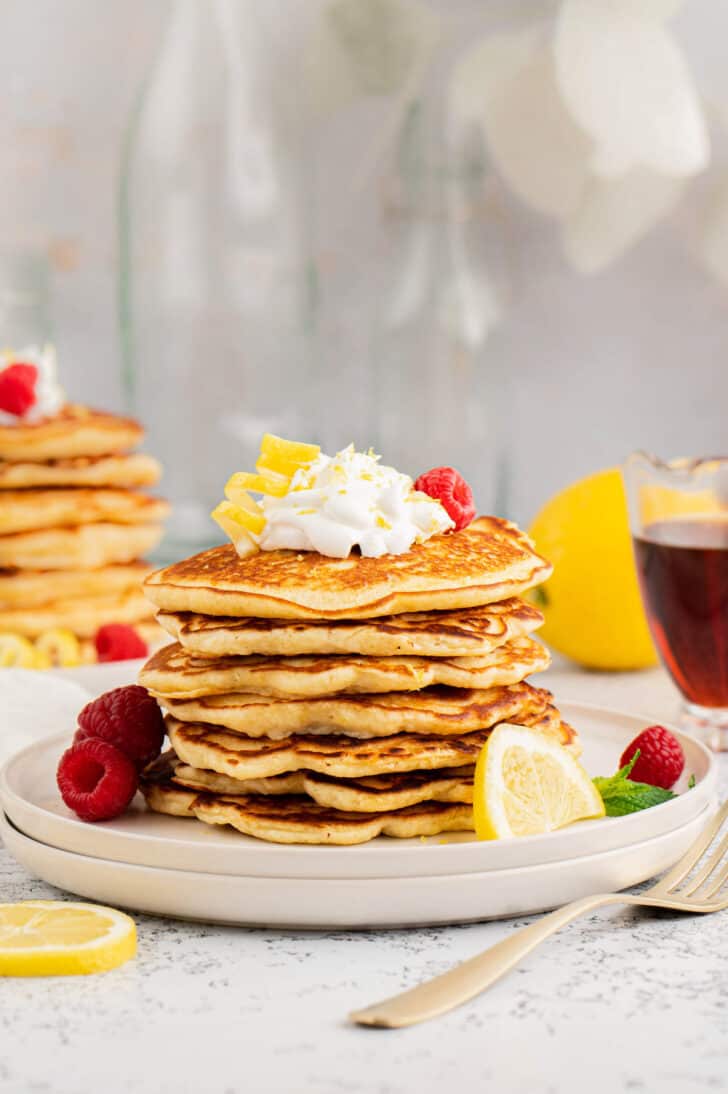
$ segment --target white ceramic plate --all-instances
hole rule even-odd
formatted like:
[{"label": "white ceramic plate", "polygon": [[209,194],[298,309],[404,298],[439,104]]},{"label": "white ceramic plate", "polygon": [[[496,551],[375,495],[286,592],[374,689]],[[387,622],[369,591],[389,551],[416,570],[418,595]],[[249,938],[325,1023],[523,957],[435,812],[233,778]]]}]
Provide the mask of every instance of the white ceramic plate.
[{"label": "white ceramic plate", "polygon": [[565,861],[512,869],[439,876],[340,879],[248,877],[165,869],[121,863],[60,850],[25,836],[0,812],[0,833],[9,851],[27,870],[51,884],[88,899],[151,914],[245,926],[297,929],[388,928],[457,923],[526,914],[547,910],[592,893],[617,891],[648,879],[672,865],[697,836],[712,811],[710,804],[694,818],[673,831],[626,847]]},{"label": "white ceramic plate", "polygon": [[[125,816],[102,824],[83,824],[63,805],[54,782],[57,760],[70,739],[67,732],[18,753],[0,773],[0,803],[14,825],[32,839],[80,855],[143,866],[239,877],[321,879],[415,878],[488,873],[572,860],[606,852],[627,850],[639,843],[681,830],[705,809],[715,795],[715,760],[704,746],[675,730],[686,753],[686,769],[680,785],[685,789],[690,772],[696,776],[696,786],[673,801],[627,817],[586,822],[552,834],[511,841],[477,842],[469,832],[414,840],[379,839],[356,847],[288,846],[262,842],[227,829],[209,826],[190,820],[149,813],[140,799]],[[583,761],[592,775],[614,773],[623,749],[645,725],[644,719],[583,704],[564,703],[561,707],[565,718],[579,728],[584,747]]]}]

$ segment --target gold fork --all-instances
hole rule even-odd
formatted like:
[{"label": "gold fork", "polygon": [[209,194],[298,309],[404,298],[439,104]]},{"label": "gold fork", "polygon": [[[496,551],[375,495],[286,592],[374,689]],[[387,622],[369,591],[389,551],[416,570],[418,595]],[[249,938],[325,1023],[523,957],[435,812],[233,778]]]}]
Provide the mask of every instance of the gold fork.
[{"label": "gold fork", "polygon": [[[412,1025],[440,1015],[471,999],[493,984],[545,939],[582,914],[608,904],[640,905],[696,913],[708,913],[728,908],[728,892],[721,894],[720,890],[728,879],[728,862],[722,862],[728,852],[728,833],[710,856],[706,852],[728,816],[728,801],[726,801],[677,864],[652,887],[640,894],[620,893],[597,895],[579,899],[547,915],[485,951],[450,970],[409,990],[365,1009],[352,1012],[349,1019],[356,1024],[385,1028],[397,1028]],[[680,884],[688,877],[705,854],[705,860],[697,872],[679,889]]]}]

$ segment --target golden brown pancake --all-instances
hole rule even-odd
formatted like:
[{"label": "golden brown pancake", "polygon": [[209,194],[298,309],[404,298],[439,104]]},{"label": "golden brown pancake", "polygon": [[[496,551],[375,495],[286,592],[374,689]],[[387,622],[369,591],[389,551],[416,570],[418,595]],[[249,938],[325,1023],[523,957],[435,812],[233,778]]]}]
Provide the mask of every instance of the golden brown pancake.
[{"label": "golden brown pancake", "polygon": [[131,562],[156,547],[163,535],[163,527],[153,524],[126,525],[101,522],[96,524],[37,530],[0,536],[0,569],[15,568],[37,570],[95,569],[110,564]]},{"label": "golden brown pancake", "polygon": [[97,569],[64,571],[0,570],[0,609],[11,608],[29,608],[45,604],[54,599],[68,600],[77,597],[92,597],[113,595],[132,589],[141,589],[142,581],[151,568],[148,563],[136,561],[126,564],[112,565]]},{"label": "golden brown pancake", "polygon": [[26,460],[35,461],[92,456],[111,455],[137,447],[143,436],[143,428],[133,420],[74,404],[67,404],[57,415],[32,424],[22,423],[0,427],[0,459],[14,462]]},{"label": "golden brown pancake", "polygon": [[13,490],[40,487],[110,487],[131,488],[152,486],[160,479],[161,465],[152,457],[142,453],[49,460],[32,462],[28,460],[14,462],[0,461],[0,490],[8,489]]},{"label": "golden brown pancake", "polygon": [[461,734],[489,727],[501,721],[518,721],[526,714],[545,712],[552,697],[548,691],[522,683],[482,690],[434,686],[421,691],[358,695],[347,694],[310,699],[282,699],[239,693],[226,694],[182,700],[156,695],[164,705],[178,720],[218,725],[249,737],[264,737],[277,740],[296,734],[315,735],[341,734],[358,739],[368,739],[402,733],[437,735]]},{"label": "golden brown pancake", "polygon": [[446,831],[467,831],[473,828],[472,806],[456,803],[426,802],[396,811],[371,813],[342,811],[322,806],[303,796],[269,798],[258,795],[228,797],[216,794],[198,794],[184,790],[172,783],[150,783],[142,781],[141,789],[150,808],[157,812],[179,816],[190,816],[212,825],[228,825],[246,835],[276,843],[350,845],[365,843],[380,835],[398,838],[410,838],[434,835]]},{"label": "golden brown pancake", "polygon": [[16,633],[33,639],[51,628],[62,628],[70,630],[79,637],[93,637],[101,626],[111,622],[131,624],[150,620],[153,611],[140,588],[119,594],[93,597],[79,597],[67,600],[56,600],[40,606],[0,610],[0,633]]},{"label": "golden brown pancake", "polygon": [[210,617],[192,613],[159,613],[159,623],[194,656],[210,657],[259,655],[292,656],[315,654],[355,654],[378,657],[410,655],[429,657],[457,657],[482,656],[508,641],[532,632],[543,624],[543,615],[537,608],[518,599],[513,598],[494,604],[456,611],[409,613],[353,622],[343,620],[301,621],[258,618]]},{"label": "golden brown pancake", "polygon": [[[182,762],[196,769],[212,771],[238,779],[261,779],[302,770],[348,779],[415,771],[427,771],[473,765],[490,735],[492,728],[446,736],[419,734],[399,734],[367,740],[353,740],[347,736],[295,736],[282,740],[254,739],[204,724],[188,724],[167,716],[167,730],[173,749]],[[557,710],[551,706],[546,710],[518,716],[518,724],[534,726],[567,748],[576,756],[580,753],[578,735],[574,729],[562,721]]]},{"label": "golden brown pancake", "polygon": [[210,771],[200,770],[180,762],[171,749],[157,762],[174,784],[201,793],[214,793],[229,796],[259,794],[276,796],[293,794],[306,795],[320,805],[352,812],[380,812],[403,808],[426,801],[439,801],[472,803],[474,770],[472,765],[448,769],[394,773],[357,779],[341,779],[309,771],[298,771],[261,779],[239,780]]},{"label": "golden brown pancake", "polygon": [[552,566],[535,553],[530,539],[512,523],[495,517],[479,517],[463,531],[435,536],[400,555],[369,558],[353,555],[345,559],[334,559],[314,552],[261,551],[241,560],[232,545],[214,548],[150,575],[146,583],[147,594],[156,606],[166,611],[282,619],[358,619],[409,612],[459,609],[491,603],[519,594],[550,576]]},{"label": "golden brown pancake", "polygon": [[350,655],[331,655],[282,658],[258,656],[211,659],[193,657],[177,643],[169,644],[155,654],[142,670],[138,683],[157,694],[170,698],[192,698],[237,692],[281,698],[314,698],[346,693],[380,693],[398,691],[418,691],[435,684],[457,688],[482,689],[517,683],[532,673],[547,669],[551,657],[542,645],[527,637],[516,639],[479,658],[428,658],[411,657],[381,658]]},{"label": "golden brown pancake", "polygon": [[169,514],[169,504],[165,501],[130,490],[107,488],[48,488],[50,489],[7,490],[0,493],[0,535],[11,534],[45,528],[55,528],[106,522],[122,524],[157,523]]}]

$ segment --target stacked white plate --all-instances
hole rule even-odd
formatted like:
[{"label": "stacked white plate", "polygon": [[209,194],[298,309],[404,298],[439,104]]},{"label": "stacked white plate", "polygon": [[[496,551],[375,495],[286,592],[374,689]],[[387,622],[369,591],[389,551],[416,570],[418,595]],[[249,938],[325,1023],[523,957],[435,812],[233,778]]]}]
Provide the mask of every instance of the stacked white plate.
[{"label": "stacked white plate", "polygon": [[[154,914],[242,925],[296,928],[371,928],[464,922],[542,911],[591,893],[620,890],[643,881],[670,867],[696,837],[714,807],[716,778],[714,759],[700,743],[675,731],[685,751],[686,765],[675,800],[630,816],[582,823],[556,833],[511,841],[479,842],[469,833],[410,840],[380,839],[355,847],[286,846],[257,841],[230,830],[147,812],[141,799],[118,820],[97,824],[81,823],[62,803],[55,784],[55,767],[70,738],[70,726],[64,732],[17,753],[0,773],[0,831],[10,853],[32,873],[57,887],[93,900]],[[592,775],[613,775],[624,748],[645,725],[641,718],[583,704],[565,703],[560,705],[565,719],[579,728],[584,747],[583,762]],[[688,776],[695,775],[695,787],[688,789]]]}]

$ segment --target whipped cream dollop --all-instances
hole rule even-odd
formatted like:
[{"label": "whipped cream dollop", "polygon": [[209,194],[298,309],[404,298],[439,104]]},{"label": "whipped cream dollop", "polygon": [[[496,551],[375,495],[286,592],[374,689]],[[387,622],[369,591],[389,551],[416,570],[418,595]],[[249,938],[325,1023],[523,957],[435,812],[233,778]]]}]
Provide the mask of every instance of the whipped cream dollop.
[{"label": "whipped cream dollop", "polygon": [[299,469],[292,478],[289,491],[282,497],[265,496],[261,503],[266,523],[257,541],[262,550],[286,549],[315,551],[331,557],[346,558],[355,546],[366,557],[405,553],[414,545],[453,528],[455,524],[439,501],[413,489],[413,479],[391,467],[381,465],[374,453],[357,453],[352,445],[332,457],[322,454],[307,467]]},{"label": "whipped cream dollop", "polygon": [[28,346],[18,351],[6,349],[0,351],[0,371],[15,363],[22,363],[34,365],[38,373],[34,391],[35,399],[33,403],[23,415],[17,415],[0,409],[0,425],[30,424],[56,415],[66,402],[65,394],[57,379],[56,353],[53,346],[47,345],[41,348],[37,346]]}]

